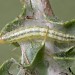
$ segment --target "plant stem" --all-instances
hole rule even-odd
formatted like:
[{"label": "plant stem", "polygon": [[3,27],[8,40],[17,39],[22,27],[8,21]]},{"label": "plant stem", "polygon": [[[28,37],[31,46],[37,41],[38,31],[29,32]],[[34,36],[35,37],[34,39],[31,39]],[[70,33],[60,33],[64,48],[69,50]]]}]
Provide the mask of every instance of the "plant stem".
[{"label": "plant stem", "polygon": [[50,0],[25,0],[26,10],[26,15],[29,16],[34,16],[35,19],[41,19],[39,18],[43,19],[44,17],[45,16],[49,16],[47,17],[52,16],[54,16],[53,9],[52,11],[51,5],[49,1]]}]

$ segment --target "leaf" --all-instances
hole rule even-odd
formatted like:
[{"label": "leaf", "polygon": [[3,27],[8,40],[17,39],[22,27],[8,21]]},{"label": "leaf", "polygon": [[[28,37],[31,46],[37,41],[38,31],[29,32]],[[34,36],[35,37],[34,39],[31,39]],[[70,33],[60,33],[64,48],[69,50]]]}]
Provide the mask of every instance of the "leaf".
[{"label": "leaf", "polygon": [[[45,64],[44,63],[44,52],[45,44],[41,42],[35,41],[28,41],[30,42],[26,42],[26,45],[23,41],[23,43],[20,43],[21,49],[25,49],[25,53],[26,57],[29,62],[29,64],[27,64],[26,60],[25,63],[23,65],[26,71],[27,70],[28,70],[26,74],[30,74],[34,75],[32,74],[36,75],[36,73],[39,73],[39,75],[46,75],[47,73],[47,68]],[[19,72],[20,75],[21,73],[24,69],[21,69]],[[25,58],[24,57],[24,59],[25,59]],[[36,70],[36,68],[37,68],[37,69]]]},{"label": "leaf", "polygon": [[25,6],[24,4],[22,10],[21,14],[12,21],[5,25],[1,31],[0,35],[2,35],[13,30],[14,30],[22,25],[23,25],[23,24],[25,20],[26,10]]},{"label": "leaf", "polygon": [[69,72],[68,67],[72,66],[72,64],[75,60],[75,47],[73,42],[73,44],[68,42],[67,44],[66,42],[60,43],[61,42],[57,43],[55,41],[54,46],[55,44],[55,50],[54,48],[55,53],[54,54],[56,58],[55,60],[57,60],[57,64],[58,62],[62,69],[65,69],[66,68],[65,72],[67,69]]},{"label": "leaf", "polygon": [[0,75],[11,75],[9,72],[9,70],[11,66],[14,62],[14,61],[13,57],[12,59],[5,61],[0,67]]},{"label": "leaf", "polygon": [[63,33],[70,34],[71,35],[75,35],[75,19],[72,20],[64,22],[60,21],[63,23],[55,24],[55,25],[54,29]]},{"label": "leaf", "polygon": [[[29,43],[25,45],[23,44],[25,43],[21,43],[20,47],[21,45],[21,49],[25,49],[25,53],[27,60],[28,58],[29,63],[28,65],[25,61],[25,66],[27,67],[32,65],[35,60],[37,56],[40,52],[41,50],[43,51],[45,51],[41,49],[43,49],[44,45],[43,43],[43,46],[41,42],[33,42],[35,41]],[[37,59],[40,60],[41,56]]]},{"label": "leaf", "polygon": [[65,22],[64,21],[64,25],[66,28],[73,27],[71,26],[75,25],[75,19],[73,19],[73,20]]},{"label": "leaf", "polygon": [[13,30],[14,30],[20,26],[21,26],[24,21],[24,18],[16,18],[15,20],[5,25],[5,26],[1,31],[1,35],[2,35]]},{"label": "leaf", "polygon": [[[59,41],[59,42],[54,41],[54,49],[55,53],[54,54],[56,62],[58,63],[62,70],[63,69],[62,73],[63,72],[67,71],[69,75],[72,73],[70,73],[68,68],[71,67],[73,67],[72,70],[75,75],[75,71],[74,73],[75,69],[75,65],[73,64],[75,61],[75,41],[74,43],[72,42],[63,42]],[[57,25],[53,28],[59,32],[65,33],[66,34],[75,35],[75,20],[70,20],[72,21],[62,22],[62,24],[57,24],[59,25],[55,24]]]},{"label": "leaf", "polygon": [[66,51],[66,56],[72,56],[70,55],[74,56],[75,52],[73,51],[75,48],[75,46],[73,46]]},{"label": "leaf", "polygon": [[66,60],[70,60],[69,57],[71,57],[71,58],[75,56],[75,52],[74,49],[75,51],[75,46],[70,47],[72,48],[68,48],[64,51],[61,51],[54,54],[60,58],[60,57],[64,57],[62,58],[66,59],[67,56],[69,58]]}]

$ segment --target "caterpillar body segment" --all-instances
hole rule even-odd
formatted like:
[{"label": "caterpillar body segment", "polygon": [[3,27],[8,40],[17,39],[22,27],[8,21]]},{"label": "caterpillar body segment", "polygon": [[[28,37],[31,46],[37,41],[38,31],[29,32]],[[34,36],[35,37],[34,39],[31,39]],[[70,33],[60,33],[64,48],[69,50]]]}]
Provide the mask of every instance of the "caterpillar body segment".
[{"label": "caterpillar body segment", "polygon": [[[62,42],[72,42],[72,41],[75,41],[75,36],[74,35],[64,34],[60,32],[57,32],[58,31],[52,30],[53,29],[47,28],[47,27],[33,26],[33,27],[23,27],[23,28],[19,28],[19,29],[17,29],[10,32],[9,32],[5,34],[0,37],[0,42],[2,44],[2,43],[13,43],[13,42],[25,41],[29,39],[41,39],[42,38],[43,39],[44,37],[47,36],[48,38],[54,39],[59,41],[62,41]],[[46,35],[47,34],[47,35]]]}]

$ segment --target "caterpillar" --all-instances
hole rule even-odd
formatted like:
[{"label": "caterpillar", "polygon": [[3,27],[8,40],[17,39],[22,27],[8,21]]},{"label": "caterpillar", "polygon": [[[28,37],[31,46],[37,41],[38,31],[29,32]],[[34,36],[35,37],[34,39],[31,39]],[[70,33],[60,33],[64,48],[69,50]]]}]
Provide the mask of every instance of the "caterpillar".
[{"label": "caterpillar", "polygon": [[[50,27],[42,27],[44,26],[40,27],[40,25],[37,26],[38,25],[33,26],[33,24],[31,27],[27,27],[28,24],[25,26],[18,28],[18,27],[14,29],[16,30],[13,30],[13,26],[14,28],[17,23],[17,26],[20,25],[18,26],[22,25],[22,24],[25,20],[25,16],[26,18],[27,20],[28,18],[28,20],[33,18],[31,17],[26,16],[28,17],[26,17],[25,14],[26,14],[25,11],[26,13],[25,3],[23,6],[23,10],[19,17],[21,18],[15,18],[17,19],[12,22],[7,24],[6,27],[3,28],[2,32],[5,31],[6,28],[7,33],[4,34],[0,36],[0,41],[1,45],[3,43],[11,43],[15,42],[24,41],[31,39],[40,39],[38,38],[43,39],[46,35],[47,37],[47,39],[52,39],[57,41],[61,41],[64,42],[65,41],[66,42],[73,41],[71,42],[75,41],[75,36],[73,35],[67,34],[61,33],[63,32],[58,32],[54,30],[49,28]],[[47,18],[44,14],[44,16],[47,20],[47,22],[51,23],[52,24],[58,24],[63,25],[63,23],[61,22],[56,22],[48,20]],[[35,24],[39,23],[40,24],[39,21],[36,21],[37,23]],[[35,21],[31,20],[34,22],[35,22]],[[30,25],[32,22],[29,24]]]},{"label": "caterpillar", "polygon": [[[2,35],[0,38],[0,43],[11,43],[16,42],[25,41],[31,39],[39,39],[40,37],[40,39],[45,37],[45,36],[49,37],[47,38],[50,39],[48,38],[53,39],[64,42],[71,42],[75,41],[75,36],[73,35],[66,34],[59,32],[56,31],[47,27],[43,27],[37,26],[29,27],[23,26],[25,27],[21,27],[18,29],[16,29],[10,32],[6,32],[8,33]],[[46,34],[47,34],[47,35],[46,36]]]}]

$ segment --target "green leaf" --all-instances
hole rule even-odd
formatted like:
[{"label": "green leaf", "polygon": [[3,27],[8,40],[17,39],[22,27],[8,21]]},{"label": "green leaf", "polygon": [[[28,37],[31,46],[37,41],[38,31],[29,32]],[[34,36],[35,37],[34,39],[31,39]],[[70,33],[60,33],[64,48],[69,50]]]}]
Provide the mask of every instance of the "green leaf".
[{"label": "green leaf", "polygon": [[[47,68],[44,62],[44,50],[45,50],[45,44],[41,42],[38,42],[38,41],[33,41],[26,43],[26,46],[25,43],[23,42],[23,44],[20,45],[23,47],[23,49],[25,49],[25,54],[28,61],[29,61],[29,64],[27,64],[26,60],[25,63],[23,64],[23,66],[25,69],[28,70],[30,74],[32,74],[32,75],[34,74],[34,75],[37,75],[35,74],[36,72],[39,73],[39,75],[47,75]],[[24,70],[21,69],[21,71],[19,72],[20,73]],[[38,68],[36,69],[36,68]],[[22,48],[21,48],[22,49]]]},{"label": "green leaf", "polygon": [[75,48],[75,46],[73,46],[66,51],[66,56],[72,56],[70,55],[74,56],[75,52],[73,51]]},{"label": "green leaf", "polygon": [[[74,42],[61,42],[60,40],[59,42],[54,41],[54,50],[55,51],[53,55],[55,57],[54,59],[56,60],[57,63],[59,64],[59,66],[61,67],[61,69],[63,69],[63,71],[62,72],[64,72],[67,71],[69,75],[71,74],[72,75],[69,71],[69,69],[68,69],[69,67],[74,67],[72,68],[73,73],[75,74],[74,70],[75,71],[75,67],[73,63],[75,62],[75,43]],[[67,21],[67,22],[62,22],[62,24],[58,24],[58,25],[56,24],[55,27],[53,29],[57,30],[58,32],[61,32],[66,34],[75,35],[75,20]],[[66,70],[64,71],[64,70]]]},{"label": "green leaf", "polygon": [[14,30],[22,25],[23,25],[23,24],[25,20],[26,10],[25,5],[24,3],[21,14],[12,21],[5,25],[1,31],[0,35],[2,35],[13,30]]},{"label": "green leaf", "polygon": [[1,31],[1,35],[6,34],[4,33],[9,32],[16,29],[17,28],[21,26],[24,21],[24,18],[16,18],[15,20],[5,25],[5,26]]},{"label": "green leaf", "polygon": [[75,19],[65,22],[62,22],[62,24],[55,24],[55,25],[54,29],[63,33],[70,34],[71,35],[75,35]]},{"label": "green leaf", "polygon": [[11,75],[9,71],[9,70],[11,66],[14,62],[14,61],[13,57],[12,59],[5,61],[0,67],[0,75]]},{"label": "green leaf", "polygon": [[73,19],[73,20],[65,22],[64,21],[64,25],[66,28],[73,27],[71,26],[75,25],[75,19]]},{"label": "green leaf", "polygon": [[71,46],[73,47],[68,48],[64,51],[65,50],[58,52],[54,54],[60,58],[60,57],[64,57],[62,58],[66,59],[67,56],[68,58],[67,60],[71,60],[69,59],[71,56],[71,58],[75,56],[75,52],[74,49],[75,51],[75,46]]},{"label": "green leaf", "polygon": [[[41,58],[43,57],[43,54],[42,54],[44,52],[44,47],[45,45],[40,42],[31,42],[31,43],[29,43],[28,45],[26,45],[25,50],[26,50],[26,55],[29,62],[29,64],[28,64],[25,62],[25,67],[28,67],[30,66],[37,61],[37,64]],[[38,56],[38,54],[40,54],[41,53],[41,55]],[[37,60],[36,59],[37,59]],[[36,61],[35,60],[36,60]],[[35,61],[35,62],[34,62]]]}]

